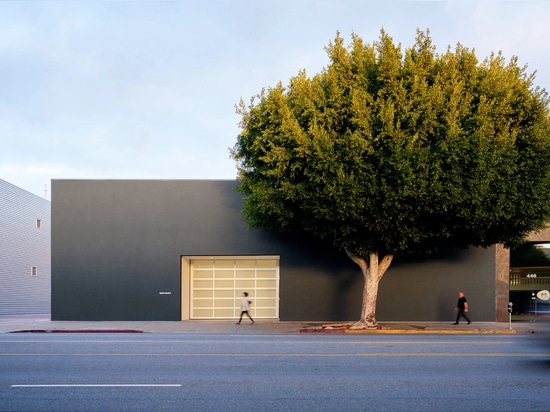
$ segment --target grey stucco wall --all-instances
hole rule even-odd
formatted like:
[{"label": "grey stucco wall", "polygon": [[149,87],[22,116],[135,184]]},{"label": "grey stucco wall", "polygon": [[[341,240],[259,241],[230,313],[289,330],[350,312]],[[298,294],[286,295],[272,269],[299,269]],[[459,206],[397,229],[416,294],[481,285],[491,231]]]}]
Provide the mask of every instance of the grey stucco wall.
[{"label": "grey stucco wall", "polygon": [[[256,229],[248,229],[241,216],[242,199],[234,189],[236,181],[150,180],[53,180],[52,188],[52,320],[179,320],[181,315],[180,256],[253,255],[280,255],[280,320],[323,321],[354,320],[360,317],[362,285],[362,276],[358,268],[343,252],[326,249]],[[383,279],[379,293],[378,320],[452,320],[457,291],[463,290],[470,301],[472,319],[477,320],[495,320],[494,296],[495,292],[494,253],[491,249],[476,249],[468,251],[455,251],[442,256],[410,261],[395,261]]]},{"label": "grey stucco wall", "polygon": [[[479,321],[495,321],[495,254],[494,247],[486,249],[480,248],[472,248],[468,250],[455,250],[435,256],[421,259],[396,259],[381,282],[378,311],[379,319],[411,321],[419,319],[437,321],[454,320],[455,314],[454,309],[458,299],[457,292],[462,291],[468,299],[472,320]],[[403,307],[398,312],[396,306]]]},{"label": "grey stucco wall", "polygon": [[[377,320],[382,321],[454,321],[458,292],[463,291],[469,301],[472,319],[478,321],[495,321],[495,270],[494,247],[486,249],[476,248],[465,250],[453,250],[439,255],[416,259],[403,259],[395,258],[380,283],[377,308]],[[342,252],[323,250],[300,249],[297,247],[292,250],[301,252],[281,257],[281,318],[291,320],[356,320],[360,317],[363,282],[363,277],[358,267]]]},{"label": "grey stucco wall", "polygon": [[219,255],[274,254],[277,249],[273,243],[262,238],[260,231],[249,231],[240,216],[240,197],[233,189],[234,181],[107,181],[53,180],[52,188],[52,319],[135,320],[179,320],[181,303],[180,272],[180,255]]}]

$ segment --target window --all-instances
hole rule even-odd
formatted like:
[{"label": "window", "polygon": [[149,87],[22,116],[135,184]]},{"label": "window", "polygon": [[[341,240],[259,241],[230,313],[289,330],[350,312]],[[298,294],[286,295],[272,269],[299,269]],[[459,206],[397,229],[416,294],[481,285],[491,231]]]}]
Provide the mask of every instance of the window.
[{"label": "window", "polygon": [[34,278],[35,277],[38,275],[38,271],[36,266],[32,266],[31,270],[31,274]]},{"label": "window", "polygon": [[40,219],[36,219],[36,227],[40,229],[41,227],[42,229],[42,220]]}]

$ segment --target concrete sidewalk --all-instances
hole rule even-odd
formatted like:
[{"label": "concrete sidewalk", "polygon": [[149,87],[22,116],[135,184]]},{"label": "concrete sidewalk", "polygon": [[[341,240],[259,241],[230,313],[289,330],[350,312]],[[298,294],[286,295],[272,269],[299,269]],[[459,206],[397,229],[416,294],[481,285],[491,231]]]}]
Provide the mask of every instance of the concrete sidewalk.
[{"label": "concrete sidewalk", "polygon": [[161,334],[184,333],[250,334],[329,333],[378,334],[525,334],[550,332],[550,321],[545,320],[526,322],[513,321],[511,326],[506,322],[473,322],[469,325],[463,323],[453,326],[452,321],[446,322],[425,322],[421,321],[401,322],[379,322],[381,328],[376,330],[355,331],[347,328],[351,322],[340,323],[334,322],[306,322],[259,320],[253,326],[248,322],[244,322],[239,326],[233,321],[83,321],[51,321],[49,315],[0,315],[0,333],[26,332],[31,333],[156,333]]}]

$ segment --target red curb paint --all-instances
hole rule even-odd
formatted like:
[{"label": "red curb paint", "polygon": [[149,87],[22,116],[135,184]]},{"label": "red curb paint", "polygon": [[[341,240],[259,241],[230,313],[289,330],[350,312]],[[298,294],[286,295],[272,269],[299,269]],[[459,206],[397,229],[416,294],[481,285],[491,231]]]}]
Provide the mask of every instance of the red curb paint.
[{"label": "red curb paint", "polygon": [[118,329],[108,330],[102,329],[98,330],[94,329],[81,329],[77,330],[30,330],[12,331],[8,333],[143,333],[143,331],[137,330],[130,330]]}]

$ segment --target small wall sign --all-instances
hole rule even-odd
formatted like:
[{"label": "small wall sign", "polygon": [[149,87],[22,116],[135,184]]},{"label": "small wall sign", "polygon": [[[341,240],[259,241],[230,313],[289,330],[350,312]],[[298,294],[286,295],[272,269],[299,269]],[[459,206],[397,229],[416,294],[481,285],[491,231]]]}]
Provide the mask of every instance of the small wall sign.
[{"label": "small wall sign", "polygon": [[538,292],[536,296],[539,300],[547,301],[550,300],[550,292],[547,290],[542,290]]}]

